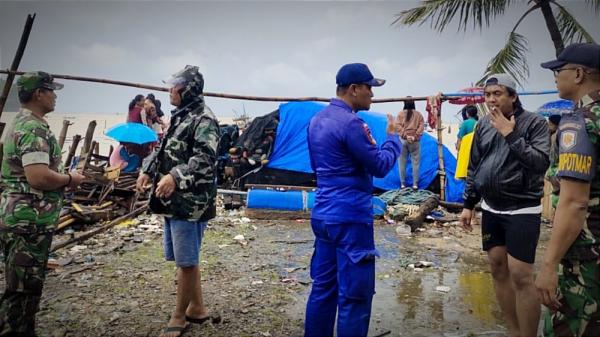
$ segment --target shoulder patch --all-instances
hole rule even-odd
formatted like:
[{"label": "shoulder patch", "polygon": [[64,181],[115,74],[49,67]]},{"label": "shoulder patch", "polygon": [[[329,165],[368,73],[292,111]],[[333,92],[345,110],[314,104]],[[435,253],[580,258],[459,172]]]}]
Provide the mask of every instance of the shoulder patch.
[{"label": "shoulder patch", "polygon": [[560,144],[561,149],[567,151],[573,148],[577,143],[577,135],[578,131],[571,130],[567,130],[562,132],[561,131]]},{"label": "shoulder patch", "polygon": [[367,124],[365,123],[362,124],[362,125],[365,133],[370,142],[374,145],[376,145],[376,141],[372,135],[372,134]]}]

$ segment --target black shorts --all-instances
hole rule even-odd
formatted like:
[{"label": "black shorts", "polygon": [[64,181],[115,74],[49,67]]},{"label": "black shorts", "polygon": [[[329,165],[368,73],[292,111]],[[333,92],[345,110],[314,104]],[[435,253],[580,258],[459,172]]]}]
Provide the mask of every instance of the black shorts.
[{"label": "black shorts", "polygon": [[519,260],[530,264],[534,264],[536,251],[540,232],[541,214],[533,214],[503,215],[483,210],[482,215],[482,242],[483,250],[487,251],[496,246],[506,246],[507,252],[513,257]]}]

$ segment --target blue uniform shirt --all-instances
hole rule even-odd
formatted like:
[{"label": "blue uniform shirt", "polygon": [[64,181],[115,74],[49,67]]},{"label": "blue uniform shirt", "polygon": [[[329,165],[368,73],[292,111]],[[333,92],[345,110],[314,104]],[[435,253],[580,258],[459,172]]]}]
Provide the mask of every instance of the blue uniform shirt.
[{"label": "blue uniform shirt", "polygon": [[391,169],[401,151],[398,135],[388,135],[387,139],[379,149],[366,123],[360,119],[344,101],[337,99],[332,99],[330,105],[318,113],[312,118],[308,130],[308,142],[311,164],[317,178],[317,187],[315,202],[312,212],[313,219],[342,223],[373,223],[372,196],[373,188],[372,177],[384,177]]}]

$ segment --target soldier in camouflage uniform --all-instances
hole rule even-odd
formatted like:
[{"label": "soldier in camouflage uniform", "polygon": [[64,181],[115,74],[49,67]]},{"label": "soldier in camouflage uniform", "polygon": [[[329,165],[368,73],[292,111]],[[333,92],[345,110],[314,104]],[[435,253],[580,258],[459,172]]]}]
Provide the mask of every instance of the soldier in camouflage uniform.
[{"label": "soldier in camouflage uniform", "polygon": [[138,190],[142,190],[153,181],[150,207],[153,212],[165,215],[164,247],[166,260],[175,262],[178,268],[177,304],[166,329],[161,336],[180,336],[187,327],[186,322],[201,323],[210,318],[203,303],[198,262],[203,233],[209,219],[215,216],[217,146],[219,133],[218,122],[209,108],[205,106],[202,93],[204,82],[202,75],[195,66],[187,66],[168,82],[172,86],[170,92],[171,104],[177,107],[172,113],[170,126],[161,143],[144,162],[137,184]]},{"label": "soldier in camouflage uniform", "polygon": [[549,308],[545,316],[544,327],[544,335],[549,337],[562,336],[600,336],[600,46],[596,44],[574,44],[564,49],[555,61],[543,63],[542,67],[553,70],[560,97],[571,100],[576,104],[573,112],[562,116],[557,135],[559,154],[556,176],[560,178],[560,191],[551,238],[536,283],[541,302]]},{"label": "soldier in camouflage uniform", "polygon": [[0,198],[0,246],[4,255],[6,288],[0,302],[0,336],[35,336],[35,315],[38,310],[45,276],[45,270],[53,233],[62,205],[64,187],[76,188],[84,177],[76,173],[62,174],[61,150],[44,117],[48,113],[54,110],[56,96],[54,91],[63,88],[62,84],[56,83],[49,74],[42,72],[25,73],[17,82],[19,99],[22,105],[12,124],[7,130],[3,151],[1,174],[5,188]]}]

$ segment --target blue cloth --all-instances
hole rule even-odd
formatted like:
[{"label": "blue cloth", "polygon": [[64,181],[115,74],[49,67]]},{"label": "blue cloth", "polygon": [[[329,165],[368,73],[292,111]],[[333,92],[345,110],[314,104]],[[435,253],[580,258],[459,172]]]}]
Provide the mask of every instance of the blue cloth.
[{"label": "blue cloth", "polygon": [[307,305],[305,324],[305,336],[332,336],[337,312],[337,337],[358,336],[367,336],[370,318],[372,299],[375,292],[375,257],[380,255],[374,246],[373,225],[366,223],[333,223],[312,219],[311,224],[315,237],[315,248],[311,262],[311,267],[310,271],[313,282]]},{"label": "blue cloth", "polygon": [[165,217],[164,228],[163,242],[165,257],[166,261],[175,261],[177,267],[188,267],[197,266],[199,261],[199,257],[202,241],[204,231],[208,222],[194,221],[190,221],[179,219]]},{"label": "blue cloth", "polygon": [[127,166],[121,170],[124,172],[133,172],[137,170],[140,166],[142,162],[141,157],[135,154],[131,154],[126,150],[125,146],[122,146],[119,152],[120,157],[126,162],[127,162]]},{"label": "blue cloth", "polygon": [[[314,102],[291,102],[279,105],[280,119],[273,151],[269,159],[268,167],[278,169],[308,173],[313,173],[310,163],[307,141],[307,128],[312,117],[325,108],[325,104]],[[419,170],[419,179],[418,186],[423,189],[428,187],[437,177],[439,164],[437,153],[437,140],[425,132],[420,140],[421,146],[421,156]],[[443,160],[446,173],[446,200],[452,202],[462,202],[462,196],[464,188],[464,181],[454,179],[456,164],[456,158],[445,145],[443,151]],[[385,114],[368,111],[360,111],[357,116],[367,123],[377,144],[383,144],[387,137],[386,131],[387,121]],[[373,185],[379,189],[388,190],[398,189],[401,185],[397,163],[384,178],[373,178]],[[407,167],[407,177],[412,182],[412,164],[409,159]]]},{"label": "blue cloth", "polygon": [[311,217],[315,219],[339,222],[359,222],[372,223],[373,219],[372,197],[373,191],[373,176],[384,177],[394,165],[400,152],[400,143],[397,135],[388,135],[379,149],[367,124],[356,115],[346,103],[338,99],[332,99],[330,105],[317,114],[310,122],[308,130],[308,143],[311,166],[316,173],[317,181],[317,188],[315,202]]},{"label": "blue cloth", "polygon": [[470,118],[466,120],[460,125],[458,135],[457,134],[458,139],[462,139],[462,137],[472,132],[473,132],[475,126],[477,121],[473,118]]}]

